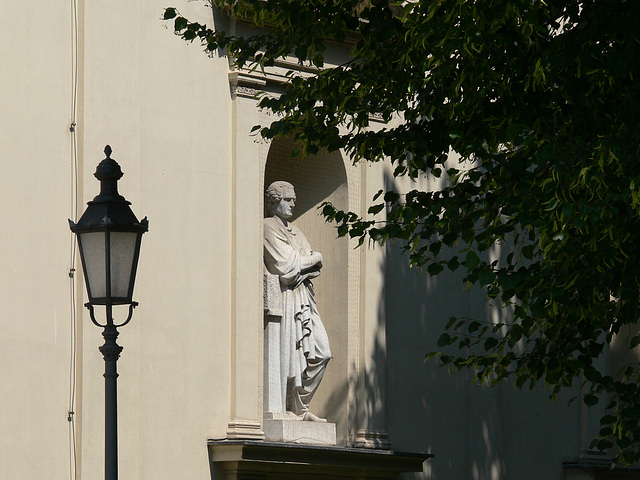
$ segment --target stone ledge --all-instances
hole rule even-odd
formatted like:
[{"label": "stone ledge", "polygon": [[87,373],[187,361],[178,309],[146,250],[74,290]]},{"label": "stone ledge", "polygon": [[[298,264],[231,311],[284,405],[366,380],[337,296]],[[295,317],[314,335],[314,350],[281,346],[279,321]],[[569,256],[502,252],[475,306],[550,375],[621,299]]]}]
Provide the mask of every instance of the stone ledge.
[{"label": "stone ledge", "polygon": [[423,472],[423,462],[433,455],[422,453],[404,453],[385,450],[331,446],[306,445],[290,443],[229,440],[208,440],[208,447],[214,480],[238,479],[272,480],[302,478],[306,480],[394,479],[402,472]]},{"label": "stone ledge", "polygon": [[563,464],[564,478],[567,480],[640,480],[640,468],[628,467],[615,467],[599,465],[591,465],[576,461],[565,461]]},{"label": "stone ledge", "polygon": [[336,445],[336,427],[334,423],[326,423],[302,421],[298,419],[294,420],[284,419],[264,419],[263,427],[266,441],[275,442],[291,442],[300,444],[321,445]]},{"label": "stone ledge", "polygon": [[391,448],[391,444],[388,440],[388,434],[383,431],[366,430],[362,429],[356,432],[356,437],[355,446],[358,447],[368,448],[389,449]]}]

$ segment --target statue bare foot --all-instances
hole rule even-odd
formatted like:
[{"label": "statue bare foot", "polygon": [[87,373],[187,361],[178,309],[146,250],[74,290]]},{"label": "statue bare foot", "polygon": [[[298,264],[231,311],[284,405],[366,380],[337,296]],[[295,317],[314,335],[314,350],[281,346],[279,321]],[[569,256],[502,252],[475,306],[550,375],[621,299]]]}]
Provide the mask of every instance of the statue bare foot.
[{"label": "statue bare foot", "polygon": [[326,419],[318,417],[318,416],[310,412],[305,412],[302,417],[302,420],[305,421],[317,422],[326,423],[327,421]]}]

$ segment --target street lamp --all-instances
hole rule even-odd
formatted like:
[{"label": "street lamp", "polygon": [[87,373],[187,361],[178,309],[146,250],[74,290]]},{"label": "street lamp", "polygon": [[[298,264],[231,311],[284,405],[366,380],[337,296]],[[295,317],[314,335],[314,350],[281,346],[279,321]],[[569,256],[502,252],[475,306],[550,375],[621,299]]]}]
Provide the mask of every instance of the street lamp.
[{"label": "street lamp", "polygon": [[[77,224],[69,220],[70,227],[77,237],[89,301],[85,305],[89,311],[92,322],[103,329],[104,345],[99,348],[105,361],[105,480],[118,480],[117,429],[117,370],[116,363],[123,348],[116,343],[118,334],[117,327],[125,326],[131,319],[133,310],[138,304],[132,300],[136,272],[142,236],[148,229],[148,222],[146,218],[139,222],[129,207],[130,203],[117,193],[117,182],[123,175],[118,163],[110,157],[112,150],[108,144],[104,150],[106,157],[98,166],[94,175],[100,182],[100,193],[91,201]],[[127,319],[119,325],[115,323],[112,314],[112,305],[130,305]],[[104,305],[106,309],[106,323],[102,324],[95,320],[94,305]]]}]

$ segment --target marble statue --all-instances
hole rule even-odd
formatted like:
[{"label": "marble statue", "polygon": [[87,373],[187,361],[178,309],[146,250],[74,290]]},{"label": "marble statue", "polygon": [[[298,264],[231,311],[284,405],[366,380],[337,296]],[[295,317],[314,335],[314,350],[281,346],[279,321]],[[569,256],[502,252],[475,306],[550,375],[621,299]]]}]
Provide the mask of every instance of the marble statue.
[{"label": "marble statue", "polygon": [[266,368],[279,369],[278,373],[274,371],[265,372],[265,391],[271,391],[270,405],[265,405],[265,410],[278,411],[304,421],[327,422],[309,411],[309,404],[323,377],[327,364],[332,357],[328,337],[317,308],[312,280],[320,274],[323,263],[322,253],[313,251],[304,234],[290,222],[296,199],[294,187],[286,181],[276,181],[268,187],[265,194],[265,203],[268,216],[264,220],[265,306],[265,317],[279,322],[279,338],[272,338],[269,344],[265,339],[265,358],[277,356],[276,361],[266,362]]}]

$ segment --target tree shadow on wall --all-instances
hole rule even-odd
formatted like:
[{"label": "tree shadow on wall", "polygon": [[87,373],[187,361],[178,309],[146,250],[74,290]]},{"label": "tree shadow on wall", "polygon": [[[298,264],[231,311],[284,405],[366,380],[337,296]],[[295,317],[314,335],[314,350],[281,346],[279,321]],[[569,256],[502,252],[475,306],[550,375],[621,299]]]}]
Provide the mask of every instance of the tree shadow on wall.
[{"label": "tree shadow on wall", "polygon": [[484,313],[481,298],[476,292],[462,290],[460,279],[442,274],[435,279],[407,267],[407,259],[395,247],[387,247],[387,260],[384,267],[385,283],[384,303],[381,307],[386,323],[386,380],[387,394],[385,410],[388,433],[395,449],[411,451],[418,450],[435,454],[425,471],[427,475],[417,478],[493,480],[509,478],[500,446],[504,443],[504,432],[499,418],[503,401],[500,389],[490,392],[485,388],[471,385],[471,375],[467,372],[456,372],[451,375],[437,366],[436,361],[424,362],[425,353],[437,349],[437,340],[449,318],[455,316],[483,319]]},{"label": "tree shadow on wall", "polygon": [[[407,256],[401,253],[399,246],[387,245],[381,272],[385,280],[384,302],[380,306],[380,318],[386,322],[386,391],[385,414],[388,433],[395,450],[432,452],[436,457],[426,463],[425,473],[414,477],[436,480],[464,479],[483,480],[530,480],[562,478],[562,456],[577,454],[579,415],[579,406],[568,409],[564,400],[553,405],[544,389],[519,391],[510,382],[493,388],[470,383],[473,375],[467,371],[451,371],[438,367],[436,358],[424,363],[425,354],[438,349],[437,341],[450,317],[463,317],[494,323],[510,321],[510,311],[489,304],[485,292],[479,288],[464,288],[461,272],[443,272],[436,277],[409,267]],[[507,253],[505,247],[497,246],[489,255],[494,259],[503,258]],[[387,177],[387,184],[393,189],[394,179]]]},{"label": "tree shadow on wall", "polygon": [[[397,246],[386,245],[379,273],[384,280],[383,293],[378,312],[378,327],[369,353],[368,370],[360,368],[355,378],[349,380],[361,387],[353,390],[346,383],[332,392],[329,404],[348,398],[358,407],[350,409],[349,423],[357,428],[385,426],[393,451],[433,453],[436,457],[426,461],[423,474],[406,474],[404,478],[439,480],[517,480],[562,479],[562,457],[576,455],[579,442],[579,405],[568,409],[563,399],[553,405],[545,390],[518,391],[510,383],[491,388],[472,384],[470,372],[450,372],[437,366],[437,360],[424,362],[425,353],[438,349],[437,340],[451,316],[464,317],[491,322],[507,321],[510,312],[488,305],[484,292],[477,288],[464,289],[461,274],[445,272],[434,278],[408,266],[408,259]],[[392,187],[393,179],[387,178],[388,184]],[[505,254],[498,250],[493,255]]]}]

